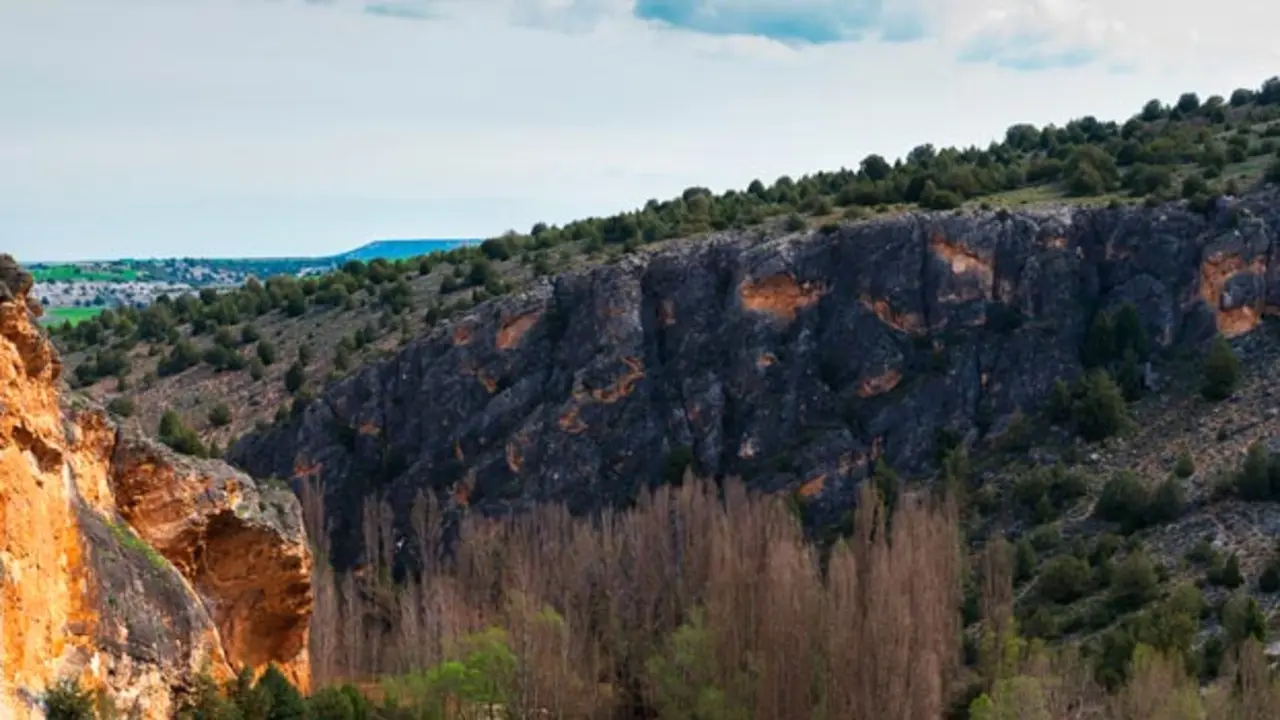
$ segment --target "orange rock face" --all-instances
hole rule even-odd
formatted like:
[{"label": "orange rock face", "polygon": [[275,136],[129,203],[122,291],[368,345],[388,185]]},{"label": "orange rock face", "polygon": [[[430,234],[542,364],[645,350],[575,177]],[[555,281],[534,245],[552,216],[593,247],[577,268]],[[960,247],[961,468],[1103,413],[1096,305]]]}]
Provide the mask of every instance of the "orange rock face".
[{"label": "orange rock face", "polygon": [[496,345],[498,349],[505,350],[515,347],[529,330],[535,325],[541,314],[537,311],[531,311],[506,319],[501,325],[496,338]]},{"label": "orange rock face", "polygon": [[311,610],[310,557],[297,501],[286,489],[266,488],[219,462],[195,462],[146,440],[125,438],[105,414],[98,409],[67,407],[59,389],[60,363],[26,305],[29,280],[7,256],[0,256],[0,399],[0,719],[42,718],[38,697],[59,678],[74,678],[111,696],[124,717],[172,718],[177,693],[203,670],[224,678],[241,665],[260,669],[273,662],[304,687],[309,679],[306,639]]},{"label": "orange rock face", "polygon": [[789,275],[776,275],[744,282],[739,291],[743,307],[750,311],[770,315],[777,319],[788,323],[794,320],[800,311],[817,303],[826,292],[825,288],[814,284],[799,282]]},{"label": "orange rock face", "polygon": [[1263,312],[1260,301],[1229,308],[1223,308],[1223,293],[1228,282],[1237,275],[1249,273],[1261,277],[1266,273],[1265,258],[1259,256],[1248,262],[1237,254],[1215,253],[1205,258],[1200,267],[1200,287],[1202,297],[1213,311],[1218,329],[1225,337],[1232,338],[1251,331],[1260,323]]},{"label": "orange rock face", "polygon": [[306,688],[310,678],[306,641],[312,601],[310,581],[311,559],[298,514],[289,489],[263,487],[220,462],[199,461],[177,456],[150,441],[124,440],[118,446],[112,466],[111,484],[120,515],[143,539],[174,565],[202,597],[217,598],[209,609],[231,664],[261,669],[273,662],[296,684]]},{"label": "orange rock face", "polygon": [[951,242],[940,235],[934,235],[930,241],[930,248],[935,255],[946,263],[953,275],[974,277],[977,282],[976,287],[958,289],[943,296],[944,300],[959,301],[970,300],[980,297],[990,298],[993,290],[995,275],[993,264],[980,257],[961,244]]}]

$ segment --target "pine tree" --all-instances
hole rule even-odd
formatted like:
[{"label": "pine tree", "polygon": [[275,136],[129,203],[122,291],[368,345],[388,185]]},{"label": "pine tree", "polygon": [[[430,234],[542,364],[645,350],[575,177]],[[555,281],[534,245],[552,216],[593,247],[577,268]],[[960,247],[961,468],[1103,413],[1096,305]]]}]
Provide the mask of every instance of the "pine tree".
[{"label": "pine tree", "polygon": [[1081,394],[1074,407],[1074,417],[1078,432],[1088,441],[1098,441],[1116,434],[1123,428],[1127,419],[1127,409],[1124,398],[1119,388],[1106,371],[1096,370],[1089,373],[1081,382]]},{"label": "pine tree", "polygon": [[1234,391],[1240,374],[1240,361],[1225,338],[1218,336],[1214,340],[1203,363],[1203,384],[1201,390],[1204,397],[1210,400],[1219,401],[1228,398]]}]

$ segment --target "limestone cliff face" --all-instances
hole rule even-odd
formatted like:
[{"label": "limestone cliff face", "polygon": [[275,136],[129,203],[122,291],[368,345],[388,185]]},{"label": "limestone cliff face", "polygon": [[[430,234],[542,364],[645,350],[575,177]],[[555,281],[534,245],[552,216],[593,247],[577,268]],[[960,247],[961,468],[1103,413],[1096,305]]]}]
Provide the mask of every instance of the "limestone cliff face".
[{"label": "limestone cliff face", "polygon": [[1158,346],[1200,343],[1218,331],[1230,336],[1247,332],[1280,307],[1280,207],[1274,190],[1261,190],[1205,217],[1180,206],[910,215],[777,238],[734,232],[553,279],[520,295],[492,301],[328,390],[299,420],[246,437],[232,449],[232,458],[257,475],[319,479],[325,487],[335,566],[359,564],[363,555],[358,513],[349,510],[370,492],[385,495],[398,510],[397,536],[414,534],[406,513],[416,492],[430,488],[453,503],[502,513],[536,500],[560,501],[579,511],[630,501],[643,485],[661,481],[672,459],[692,456],[704,474],[741,477],[757,489],[799,491],[816,518],[836,519],[852,505],[856,486],[880,456],[898,470],[919,471],[932,464],[940,429],[970,438],[999,434],[1016,412],[1039,408],[1055,381],[1080,374],[1079,349],[1092,311],[1133,302]]},{"label": "limestone cliff face", "polygon": [[202,669],[224,677],[245,664],[258,668],[274,661],[304,685],[309,678],[305,642],[310,613],[310,557],[296,500],[286,491],[264,488],[219,462],[193,462],[149,441],[125,436],[102,411],[60,397],[58,358],[34,323],[26,299],[31,280],[9,257],[0,255],[0,718],[42,718],[37,699],[56,680],[71,676],[112,696],[118,709],[148,718],[171,718],[176,694]]}]

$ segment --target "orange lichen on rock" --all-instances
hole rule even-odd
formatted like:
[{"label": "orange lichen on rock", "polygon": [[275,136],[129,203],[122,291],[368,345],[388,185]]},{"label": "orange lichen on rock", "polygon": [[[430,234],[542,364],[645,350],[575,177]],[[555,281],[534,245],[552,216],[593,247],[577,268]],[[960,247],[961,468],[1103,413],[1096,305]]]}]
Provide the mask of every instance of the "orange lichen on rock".
[{"label": "orange lichen on rock", "polygon": [[1217,326],[1224,337],[1231,338],[1247,333],[1257,327],[1260,321],[1259,312],[1252,306],[1243,306],[1227,310],[1221,310],[1216,313],[1216,322]]},{"label": "orange lichen on rock", "polygon": [[574,406],[570,406],[560,417],[558,421],[558,426],[561,430],[570,434],[576,435],[586,431],[589,427],[581,419],[579,415],[580,411],[578,407]]},{"label": "orange lichen on rock", "polygon": [[454,490],[454,499],[457,504],[462,507],[468,507],[470,496],[473,489],[474,479],[474,475],[469,475],[456,484]]},{"label": "orange lichen on rock", "polygon": [[826,474],[819,474],[810,479],[805,482],[797,489],[796,494],[800,499],[810,499],[821,493],[824,487],[826,478]]},{"label": "orange lichen on rock", "polygon": [[471,327],[463,324],[459,324],[453,329],[452,339],[454,346],[463,346],[469,344],[472,338],[473,331]]},{"label": "orange lichen on rock", "polygon": [[519,448],[516,443],[511,442],[506,445],[505,450],[506,462],[509,469],[513,474],[519,474],[523,464],[523,460],[520,454]]},{"label": "orange lichen on rock", "polygon": [[1251,305],[1241,305],[1230,308],[1223,308],[1223,295],[1226,284],[1236,275],[1247,273],[1262,277],[1266,271],[1265,259],[1260,256],[1248,264],[1237,254],[1216,253],[1205,258],[1200,267],[1200,288],[1201,296],[1214,313],[1216,325],[1220,333],[1228,338],[1235,337],[1253,330],[1259,323],[1263,313],[1261,296]]},{"label": "orange lichen on rock", "polygon": [[366,421],[361,423],[358,429],[358,434],[365,436],[376,436],[379,434],[380,430],[379,426],[373,421]]},{"label": "orange lichen on rock", "polygon": [[902,372],[894,367],[880,374],[864,379],[860,382],[857,393],[859,397],[866,398],[873,397],[893,390],[900,382],[902,378]]},{"label": "orange lichen on rock", "polygon": [[292,471],[293,477],[299,479],[318,477],[323,468],[323,464],[319,462],[310,462],[303,458],[299,457],[295,461]]},{"label": "orange lichen on rock", "polygon": [[595,388],[590,391],[590,396],[596,401],[607,404],[615,403],[631,394],[636,384],[645,377],[644,367],[641,359],[631,356],[626,356],[621,359],[628,369],[612,384],[604,388]]},{"label": "orange lichen on rock", "polygon": [[915,335],[924,333],[926,329],[923,317],[916,313],[899,313],[893,310],[889,302],[883,299],[874,299],[864,296],[860,298],[860,302],[864,308],[872,312],[881,322],[897,331]]},{"label": "orange lichen on rock", "polygon": [[762,370],[772,366],[777,362],[777,358],[773,353],[765,352],[758,357],[756,364],[757,368]]},{"label": "orange lichen on rock", "polygon": [[746,281],[740,286],[739,295],[744,308],[751,311],[770,315],[775,318],[787,322],[794,321],[800,311],[817,303],[827,292],[826,287],[816,283],[800,283],[790,274],[779,274],[755,280]]},{"label": "orange lichen on rock", "polygon": [[930,241],[930,248],[935,255],[947,263],[952,273],[958,275],[972,275],[977,276],[984,293],[990,296],[994,283],[995,272],[991,263],[981,258],[961,244],[949,242],[941,234],[934,234]]},{"label": "orange lichen on rock", "polygon": [[476,371],[476,376],[478,380],[488,393],[492,394],[497,391],[498,382],[482,370]]},{"label": "orange lichen on rock", "polygon": [[534,326],[541,315],[541,311],[533,310],[518,315],[503,321],[497,334],[496,341],[496,347],[500,350],[505,350],[515,347],[529,330]]}]

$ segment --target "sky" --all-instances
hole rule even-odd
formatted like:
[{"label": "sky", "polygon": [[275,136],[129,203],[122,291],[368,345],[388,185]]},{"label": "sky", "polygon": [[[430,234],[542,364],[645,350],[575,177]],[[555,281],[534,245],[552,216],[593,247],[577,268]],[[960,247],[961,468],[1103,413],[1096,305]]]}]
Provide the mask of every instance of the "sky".
[{"label": "sky", "polygon": [[984,145],[1016,122],[1059,123],[1084,115],[1123,120],[1153,97],[1171,103],[1184,91],[1226,95],[1280,73],[1280,45],[1272,41],[1280,4],[1255,0],[1218,0],[1210,5],[1182,0],[0,0],[0,250],[30,261],[131,257],[319,255],[384,238],[480,237],[632,209],[695,185],[720,190],[856,164],[870,152],[899,158],[917,144]]}]

